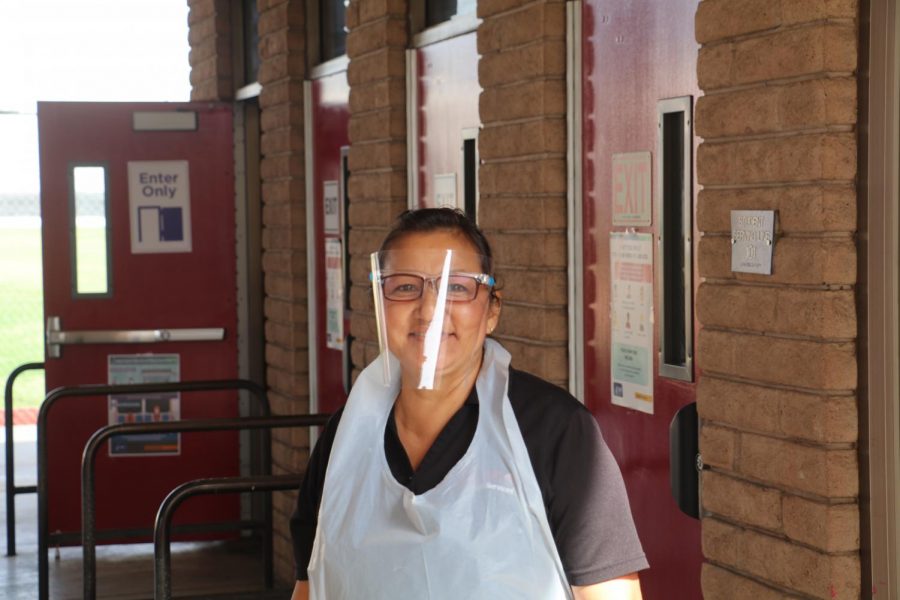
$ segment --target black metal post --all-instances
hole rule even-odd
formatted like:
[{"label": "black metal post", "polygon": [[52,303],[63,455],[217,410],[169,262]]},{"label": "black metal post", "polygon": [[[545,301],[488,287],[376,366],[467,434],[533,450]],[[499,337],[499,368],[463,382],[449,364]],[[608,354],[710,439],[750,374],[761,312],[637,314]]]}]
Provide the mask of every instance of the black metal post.
[{"label": "black metal post", "polygon": [[[96,600],[96,502],[94,460],[99,449],[112,436],[125,434],[129,435],[223,431],[228,430],[251,430],[296,427],[307,427],[325,425],[330,415],[315,414],[317,415],[300,415],[186,420],[163,423],[129,423],[106,426],[96,431],[87,442],[82,459],[82,531],[84,600]],[[267,557],[266,561],[271,563],[271,558]],[[271,568],[271,564],[267,564],[267,569]]]},{"label": "black metal post", "polygon": [[20,493],[27,493],[36,491],[36,486],[29,486],[15,487],[15,473],[13,427],[13,394],[14,382],[20,374],[29,370],[44,369],[44,364],[36,362],[21,365],[13,370],[6,381],[4,398],[5,434],[6,445],[5,449],[6,497],[7,541],[7,556],[16,556],[16,543],[15,494]]},{"label": "black metal post", "polygon": [[37,484],[38,502],[38,546],[39,600],[49,600],[49,561],[48,557],[49,545],[48,519],[49,515],[48,499],[47,452],[47,432],[48,416],[53,405],[62,397],[75,397],[102,396],[112,394],[178,392],[237,390],[242,389],[250,391],[259,402],[262,410],[266,415],[270,414],[268,399],[264,388],[252,381],[237,379],[232,380],[210,380],[182,382],[117,385],[90,385],[63,387],[52,390],[45,398],[38,413],[37,438],[38,480]]},{"label": "black metal post", "polygon": [[[196,495],[210,494],[256,492],[266,492],[297,489],[303,480],[301,475],[242,477],[201,479],[184,483],[172,490],[162,503],[157,514],[154,529],[154,560],[155,600],[168,600],[172,599],[171,578],[171,521],[175,511],[185,499]],[[271,587],[268,576],[264,581],[267,588]],[[264,571],[267,576],[271,569],[265,564]]]}]

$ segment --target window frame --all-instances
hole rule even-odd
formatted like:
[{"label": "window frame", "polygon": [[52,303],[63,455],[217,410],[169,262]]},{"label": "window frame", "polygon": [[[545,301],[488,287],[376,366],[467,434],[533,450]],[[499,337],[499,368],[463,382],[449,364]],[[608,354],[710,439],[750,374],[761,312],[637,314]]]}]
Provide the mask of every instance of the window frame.
[{"label": "window frame", "polygon": [[[693,161],[693,96],[684,96],[657,101],[658,124],[655,197],[657,217],[657,266],[658,303],[656,311],[657,331],[659,343],[658,375],[662,377],[689,382],[694,380],[693,360],[694,356],[693,324]],[[684,362],[680,364],[668,362],[666,327],[667,301],[670,297],[667,274],[666,245],[667,224],[666,217],[667,202],[665,181],[666,157],[666,146],[664,120],[667,115],[683,114],[681,136],[681,203],[679,235],[682,243],[682,254],[681,296],[680,300],[683,304],[683,324]]]}]

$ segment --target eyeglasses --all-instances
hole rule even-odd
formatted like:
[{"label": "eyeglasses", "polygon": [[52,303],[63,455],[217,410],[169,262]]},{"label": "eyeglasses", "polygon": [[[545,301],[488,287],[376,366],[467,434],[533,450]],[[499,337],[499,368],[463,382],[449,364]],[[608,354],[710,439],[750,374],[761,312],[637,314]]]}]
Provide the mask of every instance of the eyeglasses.
[{"label": "eyeglasses", "polygon": [[[441,277],[424,277],[420,275],[407,273],[398,273],[382,276],[381,281],[384,297],[389,300],[402,302],[418,300],[423,294],[426,282],[430,282],[436,294],[441,286]],[[495,283],[494,278],[486,274],[455,273],[449,276],[446,287],[448,300],[454,302],[468,302],[475,299],[480,286],[492,287]]]}]

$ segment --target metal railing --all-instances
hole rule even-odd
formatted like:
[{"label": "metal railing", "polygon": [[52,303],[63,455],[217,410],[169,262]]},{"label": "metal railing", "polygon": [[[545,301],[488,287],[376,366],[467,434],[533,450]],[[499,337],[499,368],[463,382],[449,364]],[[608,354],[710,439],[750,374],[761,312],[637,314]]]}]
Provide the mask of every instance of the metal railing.
[{"label": "metal railing", "polygon": [[[303,475],[281,475],[275,476],[215,478],[204,479],[187,482],[173,489],[161,504],[156,517],[154,532],[154,600],[172,600],[171,572],[171,522],[175,511],[185,499],[198,495],[232,493],[251,493],[294,490],[298,489],[303,479]],[[267,589],[272,588],[272,570],[270,565],[264,565],[264,584]]]},{"label": "metal railing", "polygon": [[[98,451],[111,436],[124,434],[135,435],[143,434],[208,432],[232,430],[270,430],[276,428],[321,426],[326,423],[330,415],[303,415],[185,420],[165,423],[129,424],[110,425],[97,430],[86,444],[82,460],[82,531],[84,600],[96,600],[96,501],[94,460]],[[269,517],[267,513],[264,546],[264,560],[266,567],[266,586],[271,587],[272,544]]]},{"label": "metal railing", "polygon": [[4,398],[5,432],[5,440],[6,506],[7,556],[16,556],[16,517],[15,498],[16,494],[33,493],[37,492],[37,486],[15,486],[15,472],[13,426],[13,389],[16,378],[21,374],[27,371],[44,369],[44,363],[37,362],[20,365],[13,370],[6,381]]},{"label": "metal railing", "polygon": [[[265,389],[252,381],[237,379],[159,383],[118,385],[88,385],[56,388],[47,395],[40,408],[37,427],[38,480],[37,484],[38,504],[38,554],[39,600],[49,600],[49,564],[48,551],[52,540],[58,543],[71,543],[79,539],[71,533],[49,533],[48,462],[48,448],[47,431],[49,415],[53,407],[61,398],[72,397],[105,396],[111,394],[245,390],[258,400],[260,412],[269,416],[270,410]],[[259,463],[265,470],[271,465],[269,440],[263,440]],[[131,537],[153,533],[149,530],[118,530],[114,532],[118,537]]]}]

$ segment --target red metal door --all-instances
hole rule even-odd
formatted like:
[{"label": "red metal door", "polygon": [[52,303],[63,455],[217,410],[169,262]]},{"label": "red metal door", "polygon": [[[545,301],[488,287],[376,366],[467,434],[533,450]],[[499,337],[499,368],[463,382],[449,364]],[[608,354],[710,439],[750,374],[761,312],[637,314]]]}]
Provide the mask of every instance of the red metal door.
[{"label": "red metal door", "polygon": [[[668,427],[677,409],[695,400],[695,365],[688,363],[688,382],[660,375],[659,325],[663,316],[659,302],[660,268],[665,256],[660,254],[659,172],[661,123],[658,112],[661,100],[681,97],[696,98],[698,91],[696,76],[697,45],[694,38],[694,18],[698,0],[642,0],[628,3],[615,0],[585,0],[582,11],[584,188],[583,241],[585,391],[587,404],[597,416],[605,437],[622,468],[636,523],[652,568],[642,575],[642,586],[647,600],[701,598],[700,585],[701,550],[699,521],[682,514],[671,497],[669,484]],[[613,304],[612,281],[622,273],[612,273],[610,244],[613,234],[653,233],[652,239],[644,235],[644,246],[652,249],[654,276],[646,275],[653,288],[653,339],[647,355],[647,368],[651,369],[652,414],[613,405],[612,398],[616,392],[613,374],[613,320],[617,308]],[[643,186],[639,173],[652,174],[652,224],[637,218],[631,226],[613,224],[613,204],[624,190],[639,197]],[[695,259],[687,265],[688,281],[697,282]],[[694,178],[687,174],[688,203],[694,196]],[[686,134],[686,148],[696,148],[696,138]],[[692,152],[687,150],[688,173],[693,173]],[[696,333],[694,320],[688,317],[685,329]],[[696,248],[697,232],[686,243]],[[690,108],[685,112],[688,124],[693,121]],[[693,228],[689,210],[687,229]],[[684,288],[691,290],[696,283],[687,283]]]},{"label": "red metal door", "polygon": [[349,144],[348,134],[349,112],[349,89],[345,70],[312,80],[312,107],[311,124],[314,156],[311,165],[314,205],[314,236],[316,315],[316,347],[315,351],[317,412],[332,413],[345,403],[349,382],[348,342],[349,324],[345,318],[348,298],[346,292],[347,270],[347,202],[347,174],[346,149]]},{"label": "red metal door", "polygon": [[[478,59],[476,33],[473,32],[423,46],[417,50],[417,86],[416,127],[418,131],[417,157],[418,193],[418,207],[450,205],[465,209],[466,193],[464,159],[464,141],[475,139],[480,122],[478,100],[481,89],[478,83]],[[474,178],[474,173],[467,174]]]},{"label": "red metal door", "polygon": [[[79,384],[101,384],[138,376],[143,364],[143,379],[186,380],[237,378],[235,213],[231,107],[221,104],[39,103],[39,124],[45,317],[57,317],[62,331],[119,331],[208,328],[224,330],[224,340],[120,344],[62,345],[58,356],[46,358],[46,389]],[[97,463],[97,530],[151,527],[160,502],[175,485],[201,477],[238,475],[239,471],[238,433],[186,434],[179,439],[137,440],[120,448],[122,455],[100,452]],[[144,421],[238,416],[237,396],[233,393],[190,393],[177,398],[138,398],[115,404],[107,397],[59,399],[48,415],[48,482],[49,532],[80,531],[80,459],[85,442],[94,431],[112,421]],[[176,517],[181,524],[238,519],[240,505],[235,497],[191,499]],[[152,365],[160,360],[169,366]]]}]

